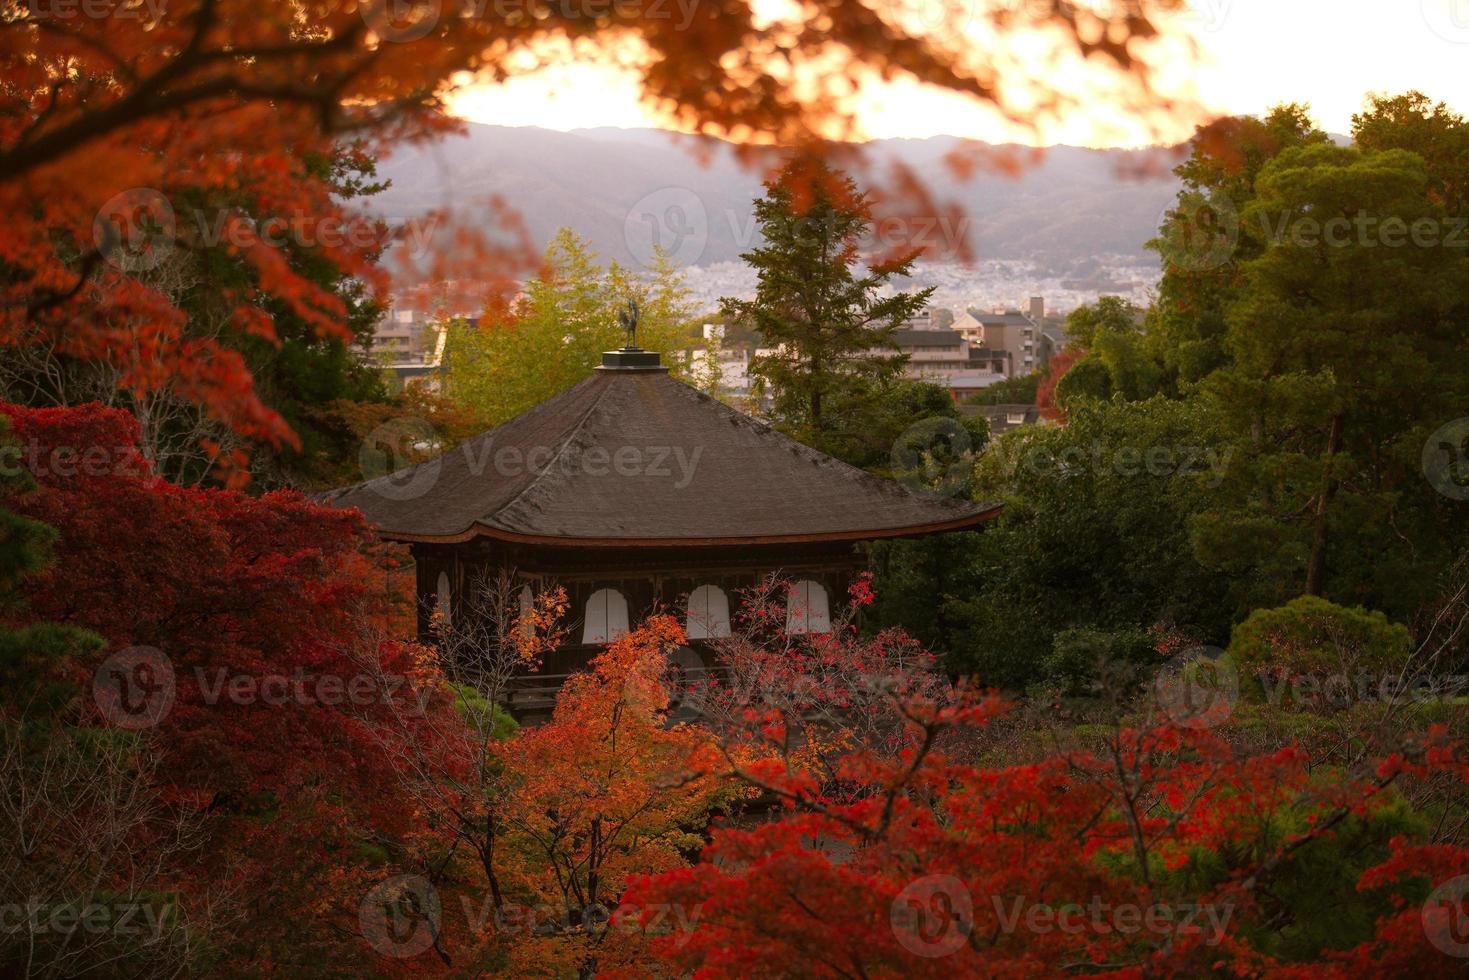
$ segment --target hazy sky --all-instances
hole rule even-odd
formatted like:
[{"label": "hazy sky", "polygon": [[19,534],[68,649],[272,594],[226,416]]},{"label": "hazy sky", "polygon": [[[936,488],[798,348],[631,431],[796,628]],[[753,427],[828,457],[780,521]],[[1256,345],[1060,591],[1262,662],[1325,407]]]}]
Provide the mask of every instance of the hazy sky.
[{"label": "hazy sky", "polygon": [[[1308,102],[1319,126],[1343,134],[1368,91],[1395,93],[1416,88],[1462,112],[1469,112],[1469,0],[1191,0],[1180,26],[1198,42],[1200,61],[1165,56],[1165,72],[1156,79],[1161,89],[1196,101],[1216,113],[1257,113],[1284,100]],[[1154,121],[1152,130],[1116,109],[1114,100],[1105,91],[1088,98],[1088,110],[1047,125],[1038,134],[1016,129],[987,109],[951,95],[899,83],[866,93],[856,107],[864,133],[873,137],[957,135],[997,142],[1009,140],[1041,144],[1122,145],[1186,139],[1198,119],[1177,117]],[[595,126],[659,126],[659,120],[639,102],[634,76],[601,65],[578,64],[552,69],[499,86],[476,87],[455,100],[454,111],[477,122],[568,129]],[[981,5],[1018,0],[961,0]]]}]

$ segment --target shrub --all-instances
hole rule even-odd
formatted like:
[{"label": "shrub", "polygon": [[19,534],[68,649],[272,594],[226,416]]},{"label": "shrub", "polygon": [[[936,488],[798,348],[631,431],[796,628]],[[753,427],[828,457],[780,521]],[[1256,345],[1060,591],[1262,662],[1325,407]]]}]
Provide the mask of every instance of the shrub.
[{"label": "shrub", "polygon": [[1383,613],[1356,607],[1344,607],[1314,596],[1302,596],[1281,607],[1256,610],[1234,629],[1229,651],[1243,672],[1257,672],[1267,669],[1280,673],[1311,674],[1391,669],[1402,665],[1407,658],[1412,640],[1406,627],[1389,621]]},{"label": "shrub", "polygon": [[1139,628],[1104,629],[1082,627],[1067,629],[1055,635],[1051,652],[1042,660],[1042,668],[1047,678],[1062,685],[1067,694],[1082,694],[1113,681],[1125,684],[1137,678],[1140,673],[1157,664],[1160,659],[1147,632]]}]

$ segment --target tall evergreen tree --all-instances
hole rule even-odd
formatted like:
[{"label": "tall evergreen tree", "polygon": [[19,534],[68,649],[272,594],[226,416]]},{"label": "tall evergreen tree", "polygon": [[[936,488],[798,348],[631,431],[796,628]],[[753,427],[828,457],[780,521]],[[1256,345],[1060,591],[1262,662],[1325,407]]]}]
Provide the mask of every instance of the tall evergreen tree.
[{"label": "tall evergreen tree", "polygon": [[1434,198],[1434,183],[1421,157],[1401,149],[1377,151],[1317,144],[1286,151],[1261,171],[1245,223],[1272,231],[1261,254],[1241,264],[1241,282],[1229,297],[1223,346],[1231,362],[1201,385],[1201,394],[1219,409],[1226,435],[1238,449],[1213,513],[1194,527],[1196,544],[1210,563],[1255,586],[1273,582],[1274,593],[1253,593],[1255,604],[1272,604],[1305,593],[1354,602],[1366,596],[1390,614],[1406,618],[1433,588],[1434,571],[1453,560],[1440,542],[1462,540],[1462,518],[1446,510],[1421,470],[1425,440],[1436,427],[1461,415],[1469,384],[1464,365],[1466,322],[1461,286],[1469,274],[1469,251],[1451,242],[1452,218]]},{"label": "tall evergreen tree", "polygon": [[892,383],[900,376],[907,357],[899,352],[893,336],[900,323],[925,307],[933,291],[881,294],[894,277],[909,275],[920,250],[868,264],[862,262],[859,245],[871,221],[871,202],[850,177],[819,162],[797,160],[766,183],[767,195],[755,203],[755,215],[765,243],[741,256],[758,272],[758,289],[754,300],[722,299],[723,315],[750,325],[775,352],[755,358],[751,368],[759,385],[773,397],[775,416],[782,426],[802,440],[826,449],[869,427]]},{"label": "tall evergreen tree", "polygon": [[1355,143],[1365,151],[1400,149],[1415,153],[1423,160],[1430,178],[1430,196],[1448,215],[1458,217],[1469,215],[1469,122],[1442,103],[1435,103],[1422,93],[1411,91],[1397,96],[1368,94],[1366,110],[1353,116],[1352,135]]},{"label": "tall evergreen tree", "polygon": [[1193,140],[1191,156],[1174,170],[1183,185],[1175,203],[1165,217],[1157,238],[1148,243],[1162,258],[1163,274],[1149,324],[1149,347],[1173,386],[1196,381],[1229,362],[1224,309],[1233,290],[1239,287],[1241,264],[1259,255],[1265,244],[1258,231],[1241,217],[1256,195],[1256,182],[1264,166],[1290,148],[1326,144],[1330,137],[1313,124],[1304,105],[1286,104],[1275,107],[1263,117],[1227,117],[1200,129]]}]

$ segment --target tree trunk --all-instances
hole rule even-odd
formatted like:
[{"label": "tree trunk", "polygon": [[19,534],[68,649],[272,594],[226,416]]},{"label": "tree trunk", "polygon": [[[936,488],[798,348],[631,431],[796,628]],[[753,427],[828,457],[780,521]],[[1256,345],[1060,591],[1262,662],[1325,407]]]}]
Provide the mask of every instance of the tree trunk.
[{"label": "tree trunk", "polygon": [[[1328,543],[1328,506],[1337,489],[1336,481],[1328,472],[1317,502],[1313,540],[1308,566],[1305,593],[1322,598],[1326,568],[1326,551]],[[1329,469],[1341,444],[1343,424],[1343,415],[1337,412],[1331,419],[1326,455],[1326,464]]]},{"label": "tree trunk", "polygon": [[821,423],[822,407],[821,377],[822,365],[818,359],[813,357],[810,362],[810,381],[812,385],[809,405],[812,429],[819,432],[822,427]]}]

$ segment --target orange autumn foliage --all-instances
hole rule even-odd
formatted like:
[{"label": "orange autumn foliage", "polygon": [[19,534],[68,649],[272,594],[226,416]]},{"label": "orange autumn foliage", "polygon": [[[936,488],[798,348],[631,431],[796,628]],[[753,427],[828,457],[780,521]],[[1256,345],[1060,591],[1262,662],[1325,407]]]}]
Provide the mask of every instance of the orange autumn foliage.
[{"label": "orange autumn foliage", "polygon": [[[611,643],[586,672],[568,679],[549,724],[526,730],[505,745],[504,766],[511,785],[509,820],[531,845],[527,882],[536,899],[569,910],[580,957],[593,961],[627,957],[636,937],[617,929],[600,930],[579,918],[587,909],[616,908],[630,875],[684,866],[684,854],[699,847],[709,811],[735,794],[733,785],[705,773],[714,750],[712,734],[702,728],[667,724],[669,692],[664,680],[669,655],[685,641],[682,627],[670,616],[655,616],[631,633]],[[520,955],[536,955],[536,942],[520,939]]]}]

